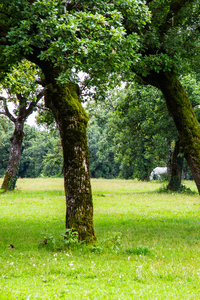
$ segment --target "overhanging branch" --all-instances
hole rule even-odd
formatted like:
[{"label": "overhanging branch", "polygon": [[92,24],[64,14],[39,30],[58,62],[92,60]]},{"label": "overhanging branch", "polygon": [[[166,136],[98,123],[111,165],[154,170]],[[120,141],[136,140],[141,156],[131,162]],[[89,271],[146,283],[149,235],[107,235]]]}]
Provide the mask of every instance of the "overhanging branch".
[{"label": "overhanging branch", "polygon": [[7,105],[7,99],[4,97],[0,96],[0,100],[4,101],[3,102],[3,104],[4,112],[1,112],[1,114],[3,114],[7,116],[14,124],[16,120],[14,117],[10,112]]},{"label": "overhanging branch", "polygon": [[37,107],[38,102],[41,100],[44,95],[45,87],[37,96],[37,98],[35,102],[31,102],[29,106],[26,110],[26,117],[30,115],[33,111],[35,107]]}]

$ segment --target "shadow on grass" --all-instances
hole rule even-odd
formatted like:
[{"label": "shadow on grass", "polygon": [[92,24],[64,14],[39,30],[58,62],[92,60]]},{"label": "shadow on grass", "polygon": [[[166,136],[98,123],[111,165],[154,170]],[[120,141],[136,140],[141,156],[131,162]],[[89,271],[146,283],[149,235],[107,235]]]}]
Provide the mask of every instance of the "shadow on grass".
[{"label": "shadow on grass", "polygon": [[177,190],[171,190],[167,188],[167,185],[163,185],[163,186],[159,188],[156,192],[160,193],[175,194],[182,194],[193,195],[197,195],[198,193],[197,191],[193,191],[188,187],[184,186],[186,185],[181,185],[179,189]]},{"label": "shadow on grass", "polygon": [[[174,244],[184,245],[185,244],[192,245],[200,243],[200,221],[192,221],[186,218],[170,219],[155,218],[147,219],[149,218],[134,219],[124,219],[124,217],[116,222],[111,219],[98,219],[95,223],[95,228],[98,240],[101,241],[105,239],[109,232],[121,232],[124,243],[129,244],[135,243],[137,244],[141,242],[145,245],[155,245],[159,240],[159,245]],[[9,244],[13,244],[19,251],[29,251],[30,249],[38,249],[38,245],[40,244],[42,237],[42,232],[46,232],[52,235],[56,240],[62,240],[62,233],[64,233],[65,227],[64,220],[55,219],[53,220],[29,220],[23,221],[19,219],[15,220],[11,220],[8,216],[7,220],[0,221],[0,233],[1,231],[0,249],[7,249]]]},{"label": "shadow on grass", "polygon": [[14,220],[7,218],[7,221],[4,217],[3,223],[1,220],[0,223],[0,230],[1,234],[0,243],[0,249],[7,249],[10,244],[13,244],[17,250],[22,251],[28,251],[33,248],[37,249],[43,238],[41,234],[45,232],[50,233],[56,238],[60,240],[63,239],[62,235],[65,230],[65,221],[57,219],[49,220],[45,217],[43,221],[39,220],[38,221],[34,220],[26,220],[26,221],[18,219]]},{"label": "shadow on grass", "polygon": [[133,194],[137,195],[146,194],[153,194],[157,193],[162,194],[179,194],[192,195],[190,196],[195,195],[195,196],[199,194],[197,191],[192,190],[188,187],[184,186],[181,186],[180,190],[174,191],[167,189],[167,188],[166,184],[163,185],[158,187],[160,188],[155,188],[155,190],[141,191],[136,191],[138,190],[127,192],[122,191],[120,192],[115,192],[107,194],[108,193],[93,193],[93,196],[98,197],[102,197],[118,195],[133,195]]},{"label": "shadow on grass", "polygon": [[160,245],[173,244],[190,244],[188,245],[200,244],[200,221],[193,221],[188,218],[159,218],[151,217],[153,218],[129,219],[125,219],[123,217],[117,221],[119,222],[113,222],[113,220],[105,219],[96,221],[95,226],[96,230],[97,238],[101,239],[108,232],[121,232],[124,240],[128,243],[132,242],[137,243],[141,241],[146,245],[159,243]]},{"label": "shadow on grass", "polygon": [[39,191],[32,189],[34,190],[27,190],[29,191],[18,189],[17,190],[4,192],[5,191],[0,190],[0,200],[5,197],[6,198],[15,198],[16,196],[20,198],[28,197],[29,198],[34,198],[48,196],[46,197],[59,196],[65,196],[64,192],[60,190],[56,190],[50,191],[52,190],[45,190]]}]

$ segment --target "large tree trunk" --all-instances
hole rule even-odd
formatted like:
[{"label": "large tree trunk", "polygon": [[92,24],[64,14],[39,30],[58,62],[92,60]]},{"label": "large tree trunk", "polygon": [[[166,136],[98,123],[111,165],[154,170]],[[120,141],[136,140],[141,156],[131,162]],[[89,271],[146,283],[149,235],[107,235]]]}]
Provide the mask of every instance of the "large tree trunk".
[{"label": "large tree trunk", "polygon": [[19,162],[20,160],[22,147],[22,143],[24,134],[23,130],[24,126],[24,121],[22,120],[16,120],[14,124],[15,124],[15,129],[13,135],[11,139],[11,145],[9,161],[8,165],[1,188],[2,189],[6,192],[8,190],[14,190],[15,188],[16,183],[18,175]]},{"label": "large tree trunk", "polygon": [[72,83],[59,85],[55,82],[48,84],[45,94],[45,105],[52,110],[59,128],[62,143],[64,164],[64,184],[65,188],[67,209],[66,214],[66,228],[72,228],[78,232],[80,240],[90,241],[95,240],[93,221],[93,208],[90,179],[89,156],[87,143],[86,130],[88,119],[88,117],[83,107],[82,107],[79,95],[79,87],[75,84]]},{"label": "large tree trunk", "polygon": [[179,140],[175,143],[175,147],[173,153],[173,154],[170,165],[170,179],[169,183],[167,187],[169,190],[176,191],[180,189],[181,185],[182,176],[183,162],[183,158],[184,157],[180,156],[180,142]]},{"label": "large tree trunk", "polygon": [[145,78],[149,83],[158,87],[162,92],[166,100],[166,102],[169,112],[173,119],[177,129],[180,138],[181,144],[181,149],[187,161],[200,194],[200,128],[196,116],[194,112],[190,101],[184,89],[174,73],[170,72],[161,72],[157,73],[151,74]]}]

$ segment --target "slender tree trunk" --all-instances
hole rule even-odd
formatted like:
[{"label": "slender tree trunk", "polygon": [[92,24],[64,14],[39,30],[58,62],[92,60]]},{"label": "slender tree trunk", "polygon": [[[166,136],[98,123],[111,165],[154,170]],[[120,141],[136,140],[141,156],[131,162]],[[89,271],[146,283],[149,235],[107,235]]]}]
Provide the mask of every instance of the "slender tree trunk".
[{"label": "slender tree trunk", "polygon": [[90,179],[89,156],[87,143],[86,130],[88,119],[87,115],[81,104],[79,93],[79,87],[75,84],[72,83],[59,85],[55,82],[48,84],[45,94],[45,105],[52,110],[59,127],[63,151],[63,159],[64,182],[66,197],[66,203],[67,207],[66,214],[66,228],[72,228],[78,231],[80,240],[90,241],[95,240],[93,221],[93,208]]},{"label": "slender tree trunk", "polygon": [[22,120],[16,120],[14,124],[15,124],[15,129],[13,135],[11,139],[11,145],[9,161],[8,165],[1,188],[2,189],[6,192],[8,190],[14,190],[15,188],[16,182],[17,180],[19,163],[21,155],[22,145],[23,138],[24,134],[23,130],[24,126],[24,121]]},{"label": "slender tree trunk", "polygon": [[173,154],[171,161],[170,168],[170,180],[167,188],[170,190],[175,191],[179,190],[181,185],[182,174],[183,164],[183,157],[179,155],[180,153],[180,141],[178,140],[175,144],[175,146]]},{"label": "slender tree trunk", "polygon": [[146,78],[149,83],[158,87],[162,92],[166,100],[166,102],[169,112],[173,119],[177,129],[181,143],[181,149],[187,161],[200,194],[200,128],[196,116],[194,112],[190,101],[184,89],[178,79],[176,75],[171,72],[161,72],[158,74],[151,74]]}]

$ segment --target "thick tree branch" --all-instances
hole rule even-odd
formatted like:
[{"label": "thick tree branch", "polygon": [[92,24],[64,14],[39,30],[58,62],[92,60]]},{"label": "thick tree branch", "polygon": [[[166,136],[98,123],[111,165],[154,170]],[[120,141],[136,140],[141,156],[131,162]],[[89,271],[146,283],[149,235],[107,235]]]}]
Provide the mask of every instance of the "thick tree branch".
[{"label": "thick tree branch", "polygon": [[14,124],[16,120],[14,117],[10,112],[7,105],[7,99],[4,97],[0,96],[0,100],[4,101],[3,102],[3,104],[4,112],[1,112],[1,114],[3,114],[7,116]]},{"label": "thick tree branch", "polygon": [[0,111],[0,115],[5,115],[6,117],[6,113],[4,111]]},{"label": "thick tree branch", "polygon": [[44,107],[40,105],[36,105],[36,107],[44,111],[50,111],[48,112],[52,111],[48,108],[44,106]]},{"label": "thick tree branch", "polygon": [[29,106],[26,110],[25,115],[26,113],[26,117],[27,117],[32,113],[34,109],[37,105],[38,103],[42,98],[44,96],[45,88],[37,95],[37,97],[36,101],[32,101]]}]

